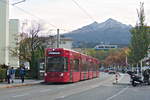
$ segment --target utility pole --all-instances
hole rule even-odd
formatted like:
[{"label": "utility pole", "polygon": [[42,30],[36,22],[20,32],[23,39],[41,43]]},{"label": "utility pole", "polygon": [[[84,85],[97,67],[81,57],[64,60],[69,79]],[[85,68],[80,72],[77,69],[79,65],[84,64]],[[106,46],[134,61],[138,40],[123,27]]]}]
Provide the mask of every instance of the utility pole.
[{"label": "utility pole", "polygon": [[142,76],[142,70],[143,62],[143,58],[140,62],[140,73],[141,71],[140,75]]},{"label": "utility pole", "polygon": [[60,38],[59,29],[57,29],[57,42],[56,47],[59,48]]}]

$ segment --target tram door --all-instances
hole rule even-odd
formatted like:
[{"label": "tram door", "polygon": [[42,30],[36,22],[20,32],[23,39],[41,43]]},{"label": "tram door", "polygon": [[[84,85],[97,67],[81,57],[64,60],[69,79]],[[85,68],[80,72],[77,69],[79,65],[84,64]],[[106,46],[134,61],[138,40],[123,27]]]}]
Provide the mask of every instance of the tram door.
[{"label": "tram door", "polygon": [[72,66],[74,66],[73,59],[71,59],[70,62],[70,81],[73,82],[73,71],[74,67]]},{"label": "tram door", "polygon": [[43,79],[44,78],[45,68],[45,59],[39,59],[38,62],[38,79]]}]

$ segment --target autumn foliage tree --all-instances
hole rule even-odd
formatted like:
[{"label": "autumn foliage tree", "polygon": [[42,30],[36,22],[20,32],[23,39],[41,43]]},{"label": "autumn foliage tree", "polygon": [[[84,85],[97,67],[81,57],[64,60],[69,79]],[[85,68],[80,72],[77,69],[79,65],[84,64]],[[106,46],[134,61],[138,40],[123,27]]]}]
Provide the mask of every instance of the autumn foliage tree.
[{"label": "autumn foliage tree", "polygon": [[99,59],[102,66],[107,66],[105,67],[110,66],[126,66],[127,64],[127,58],[126,60],[129,50],[128,48],[124,48],[120,49],[119,48],[117,49],[103,50],[98,50],[90,49],[86,50],[86,54],[87,54],[96,58]]},{"label": "autumn foliage tree", "polygon": [[108,66],[126,66],[127,62],[126,60],[128,49],[129,48],[122,48],[124,49],[120,49],[115,51],[111,51],[109,55],[109,56],[106,57],[105,61],[105,65]]},{"label": "autumn foliage tree", "polygon": [[17,47],[13,49],[11,49],[11,52],[12,56],[18,56],[20,61],[27,62],[29,62],[32,75],[33,78],[36,78],[37,76],[37,71],[36,60],[39,58],[44,57],[44,47],[42,46],[43,40],[41,38],[40,39],[38,35],[42,29],[40,24],[34,24],[28,29],[29,30],[25,32],[20,34],[20,40],[17,44]]}]

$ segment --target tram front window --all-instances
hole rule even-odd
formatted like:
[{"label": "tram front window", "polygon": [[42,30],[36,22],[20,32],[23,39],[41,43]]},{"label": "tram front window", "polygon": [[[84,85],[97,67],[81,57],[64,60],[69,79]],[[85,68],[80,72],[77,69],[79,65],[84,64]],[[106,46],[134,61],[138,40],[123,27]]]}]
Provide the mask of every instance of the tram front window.
[{"label": "tram front window", "polygon": [[68,66],[67,62],[67,58],[63,57],[48,57],[47,60],[46,64],[47,62],[46,67],[46,71],[49,72],[63,72],[67,71],[67,64]]}]

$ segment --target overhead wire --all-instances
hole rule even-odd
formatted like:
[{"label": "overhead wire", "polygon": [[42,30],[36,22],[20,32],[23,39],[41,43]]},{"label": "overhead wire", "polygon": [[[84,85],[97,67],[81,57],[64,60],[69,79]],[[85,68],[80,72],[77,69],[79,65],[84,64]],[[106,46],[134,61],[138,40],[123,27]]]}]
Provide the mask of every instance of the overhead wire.
[{"label": "overhead wire", "polygon": [[[64,29],[61,28],[61,29],[57,26],[52,24],[37,16],[32,13],[21,8],[17,6],[15,6],[15,3],[14,3],[10,4],[10,5],[23,12],[26,14],[27,14],[36,18],[37,19],[41,20],[45,22],[49,25],[55,28],[59,29],[63,31],[69,32],[70,30],[71,29],[66,29],[62,28]],[[9,3],[3,0],[0,0],[0,2],[5,3],[3,4],[8,4],[9,6]],[[27,0],[22,0],[25,1]],[[18,3],[17,2],[17,4],[18,4]]]},{"label": "overhead wire", "polygon": [[[48,21],[46,21],[43,19],[25,10],[21,8],[14,5],[14,4],[15,3],[11,4],[10,5],[14,7],[27,14],[36,18],[45,22],[46,22]],[[48,23],[46,24],[49,24],[50,26],[54,26],[52,27],[58,28],[58,27],[48,22]],[[3,0],[0,1],[1,2],[4,4],[8,4],[9,5],[9,3]]]},{"label": "overhead wire", "polygon": [[72,0],[75,5],[78,6],[79,9],[81,9],[81,11],[87,15],[91,20],[95,22],[96,20],[91,16],[92,15],[88,13],[87,10],[84,9],[77,1],[73,0]]},{"label": "overhead wire", "polygon": [[[16,8],[27,14],[36,18],[45,22],[46,22],[48,21],[46,21],[43,19],[27,11],[19,7],[15,6],[14,7]],[[54,27],[57,28],[58,28],[58,27],[48,22],[48,23],[46,24],[50,24],[49,25]]]},{"label": "overhead wire", "polygon": [[17,2],[16,2],[11,5],[15,5],[26,1],[27,0],[22,0]]},{"label": "overhead wire", "polygon": [[13,6],[16,8],[29,15],[35,17],[40,20],[45,21],[43,22],[47,22],[48,25],[49,23],[49,25],[54,27],[55,28],[65,31],[69,31],[71,30],[65,29],[59,28],[59,27],[52,24],[37,16],[21,8],[16,6]]}]

